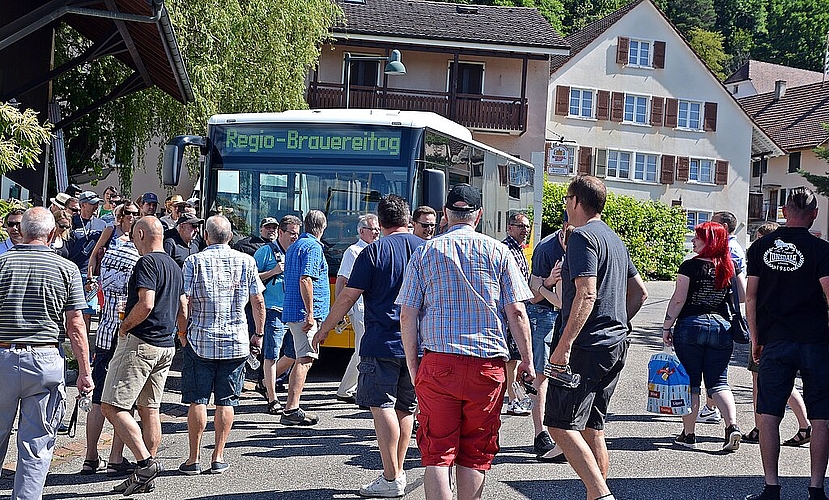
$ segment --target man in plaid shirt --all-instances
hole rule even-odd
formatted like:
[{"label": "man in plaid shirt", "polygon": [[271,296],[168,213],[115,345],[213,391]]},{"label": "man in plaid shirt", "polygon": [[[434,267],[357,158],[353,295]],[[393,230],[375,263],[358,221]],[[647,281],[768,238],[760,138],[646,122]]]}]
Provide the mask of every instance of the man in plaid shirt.
[{"label": "man in plaid shirt", "polygon": [[[231,224],[225,216],[217,215],[206,220],[205,229],[208,246],[201,252],[190,256],[183,262],[184,292],[189,307],[180,309],[178,319],[179,334],[183,347],[182,388],[182,402],[189,403],[188,428],[190,447],[188,459],[180,465],[179,471],[187,475],[200,474],[200,443],[207,421],[207,406],[212,393],[216,407],[214,422],[215,432],[215,446],[212,453],[210,473],[221,474],[230,466],[223,459],[223,452],[234,418],[234,408],[238,403],[244,380],[244,366],[252,342],[254,348],[260,348],[264,327],[265,310],[263,294],[264,286],[259,278],[257,266],[253,257],[231,249],[228,244],[232,236]],[[256,333],[249,342],[247,321],[244,308],[249,299],[251,303]],[[187,328],[186,337],[181,334]]]}]

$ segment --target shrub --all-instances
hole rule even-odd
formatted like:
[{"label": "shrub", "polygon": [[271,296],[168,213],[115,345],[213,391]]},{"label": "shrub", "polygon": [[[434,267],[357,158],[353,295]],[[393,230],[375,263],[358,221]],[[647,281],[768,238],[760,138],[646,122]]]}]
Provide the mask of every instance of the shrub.
[{"label": "shrub", "polygon": [[[635,265],[644,280],[673,280],[685,254],[686,215],[680,207],[671,207],[660,202],[651,200],[643,201],[631,197],[608,192],[608,198],[601,218],[617,233],[625,244]],[[545,182],[543,199],[542,234],[546,235],[562,225],[564,206],[563,197],[566,193],[567,185]]]}]

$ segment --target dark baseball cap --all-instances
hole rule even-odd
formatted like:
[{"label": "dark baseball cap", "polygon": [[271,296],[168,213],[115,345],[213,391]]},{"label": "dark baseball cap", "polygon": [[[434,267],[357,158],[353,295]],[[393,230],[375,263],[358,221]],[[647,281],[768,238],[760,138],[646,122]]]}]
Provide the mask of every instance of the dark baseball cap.
[{"label": "dark baseball cap", "polygon": [[158,203],[158,198],[156,194],[152,192],[147,192],[142,195],[141,199],[142,203]]},{"label": "dark baseball cap", "polygon": [[273,225],[277,225],[280,223],[279,222],[276,218],[272,217],[266,217],[262,219],[260,226]]},{"label": "dark baseball cap", "polygon": [[481,208],[481,195],[478,189],[468,184],[463,183],[455,185],[449,193],[446,201],[445,208],[456,211],[463,211],[468,212],[477,210]]},{"label": "dark baseball cap", "polygon": [[177,225],[185,224],[201,224],[203,221],[203,219],[190,215],[182,215],[177,221]]}]

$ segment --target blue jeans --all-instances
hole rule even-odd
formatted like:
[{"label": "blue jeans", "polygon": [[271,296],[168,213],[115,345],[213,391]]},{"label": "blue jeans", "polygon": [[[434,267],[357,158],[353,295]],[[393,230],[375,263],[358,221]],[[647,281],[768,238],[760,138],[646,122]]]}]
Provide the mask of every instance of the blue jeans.
[{"label": "blue jeans", "polygon": [[197,355],[190,344],[182,348],[183,360],[181,374],[181,390],[183,403],[208,404],[213,394],[215,406],[237,406],[244,382],[244,370],[246,358],[216,360],[203,358]]},{"label": "blue jeans", "polygon": [[730,389],[727,380],[727,370],[733,350],[733,340],[728,331],[730,323],[719,315],[713,314],[696,315],[678,319],[673,334],[673,342],[676,354],[689,375],[692,392],[699,393],[703,376],[708,394],[710,396],[717,392]]},{"label": "blue jeans", "polygon": [[550,355],[550,345],[553,339],[555,322],[559,313],[549,306],[534,304],[527,304],[526,308],[531,330],[531,337],[535,371],[538,374],[542,374],[545,366],[549,359]]}]

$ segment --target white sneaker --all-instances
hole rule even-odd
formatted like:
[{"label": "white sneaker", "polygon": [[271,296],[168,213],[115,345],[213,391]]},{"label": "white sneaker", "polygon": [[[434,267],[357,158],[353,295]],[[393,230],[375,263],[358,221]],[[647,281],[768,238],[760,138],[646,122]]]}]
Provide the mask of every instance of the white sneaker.
[{"label": "white sneaker", "polygon": [[708,423],[715,424],[720,423],[722,417],[719,408],[715,408],[711,409],[705,403],[700,409],[696,421],[698,423]]},{"label": "white sneaker", "polygon": [[518,416],[527,416],[531,414],[531,409],[526,408],[519,400],[513,400],[508,404],[506,413],[509,415]]},{"label": "white sneaker", "polygon": [[362,486],[359,491],[360,495],[368,497],[377,497],[388,498],[401,497],[405,494],[405,490],[407,483],[405,471],[396,480],[392,481],[385,479],[382,473],[372,482]]}]

